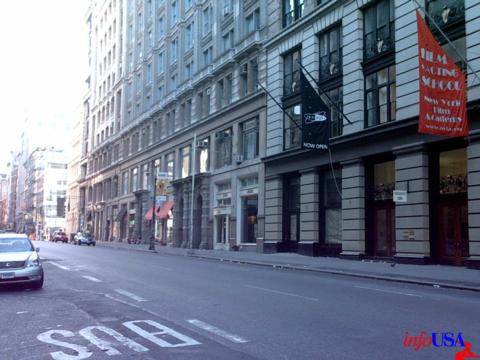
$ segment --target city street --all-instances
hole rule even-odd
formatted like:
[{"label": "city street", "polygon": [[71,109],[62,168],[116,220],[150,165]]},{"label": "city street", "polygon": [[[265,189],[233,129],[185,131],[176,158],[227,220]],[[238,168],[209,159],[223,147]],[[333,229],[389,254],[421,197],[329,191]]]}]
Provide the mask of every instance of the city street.
[{"label": "city street", "polygon": [[11,360],[34,359],[209,359],[400,359],[455,359],[455,355],[462,347],[429,347],[416,349],[404,346],[405,333],[416,336],[424,331],[428,334],[452,333],[472,343],[472,352],[480,353],[480,335],[478,326],[480,317],[480,296],[476,293],[289,270],[273,269],[153,253],[37,241],[45,270],[45,286],[38,292],[17,286],[0,289],[0,359]]}]

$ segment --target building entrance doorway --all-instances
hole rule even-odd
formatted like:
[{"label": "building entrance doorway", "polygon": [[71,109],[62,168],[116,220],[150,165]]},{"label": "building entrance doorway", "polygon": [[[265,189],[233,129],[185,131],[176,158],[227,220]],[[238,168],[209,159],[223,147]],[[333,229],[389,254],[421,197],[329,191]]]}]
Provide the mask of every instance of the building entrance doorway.
[{"label": "building entrance doorway", "polygon": [[432,214],[434,219],[433,226],[432,242],[433,248],[433,255],[437,262],[454,265],[462,265],[469,254],[468,223],[468,207],[467,192],[468,188],[467,179],[467,157],[466,148],[462,148],[448,151],[439,152],[435,160],[438,160],[437,167],[436,183],[433,188],[432,205],[434,207]]},{"label": "building entrance doorway", "polygon": [[368,191],[367,206],[367,254],[374,257],[393,257],[395,253],[395,205],[393,201],[393,190],[395,186],[395,161],[385,161],[387,162],[376,163],[371,166],[367,179],[368,182],[367,187]]}]

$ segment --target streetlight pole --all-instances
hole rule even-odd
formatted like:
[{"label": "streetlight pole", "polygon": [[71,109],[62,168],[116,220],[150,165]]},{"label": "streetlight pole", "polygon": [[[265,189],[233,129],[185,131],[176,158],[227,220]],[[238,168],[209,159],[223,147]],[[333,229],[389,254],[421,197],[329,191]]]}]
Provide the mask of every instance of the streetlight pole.
[{"label": "streetlight pole", "polygon": [[192,169],[192,179],[191,200],[190,222],[191,224],[190,231],[190,249],[193,249],[193,226],[194,222],[193,218],[194,212],[194,201],[195,183],[196,161],[196,133],[194,133],[194,135],[192,147],[192,158],[193,162]]},{"label": "streetlight pole", "polygon": [[157,178],[157,174],[155,170],[154,171],[154,177],[152,193],[152,208],[151,229],[151,233],[150,237],[149,250],[155,251],[155,227],[156,207],[156,192]]}]

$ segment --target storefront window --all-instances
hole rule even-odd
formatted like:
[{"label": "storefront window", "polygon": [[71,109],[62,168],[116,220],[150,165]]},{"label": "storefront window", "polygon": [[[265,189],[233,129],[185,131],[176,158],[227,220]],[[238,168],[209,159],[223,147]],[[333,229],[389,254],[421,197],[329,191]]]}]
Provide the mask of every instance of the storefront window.
[{"label": "storefront window", "polygon": [[257,218],[258,206],[258,198],[255,194],[255,196],[250,196],[243,198],[242,204],[243,206],[243,242],[248,243],[256,243],[256,240],[258,232]]},{"label": "storefront window", "polygon": [[374,200],[389,200],[393,199],[393,191],[395,187],[395,165],[394,161],[387,161],[389,162],[378,163],[374,165]]},{"label": "storefront window", "polygon": [[463,148],[440,153],[440,169],[439,190],[440,194],[448,194],[463,193],[467,192],[467,158],[466,149]]},{"label": "storefront window", "polygon": [[342,209],[341,194],[338,192],[341,191],[341,171],[337,169],[334,173],[328,171],[325,175],[324,186],[324,194],[325,220],[325,243],[331,243],[340,244],[342,240]]}]

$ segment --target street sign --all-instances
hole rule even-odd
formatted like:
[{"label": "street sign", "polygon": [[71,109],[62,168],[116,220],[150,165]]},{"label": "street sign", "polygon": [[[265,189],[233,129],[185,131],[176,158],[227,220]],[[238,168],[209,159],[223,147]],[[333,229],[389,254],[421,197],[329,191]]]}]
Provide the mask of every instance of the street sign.
[{"label": "street sign", "polygon": [[406,203],[407,201],[407,191],[403,190],[394,190],[393,193],[393,201],[396,203]]}]

